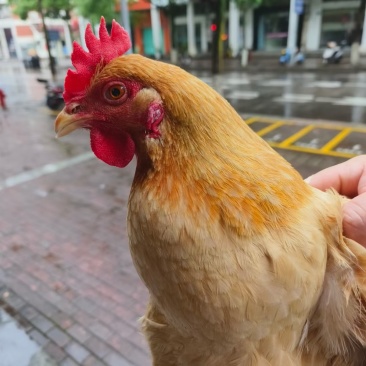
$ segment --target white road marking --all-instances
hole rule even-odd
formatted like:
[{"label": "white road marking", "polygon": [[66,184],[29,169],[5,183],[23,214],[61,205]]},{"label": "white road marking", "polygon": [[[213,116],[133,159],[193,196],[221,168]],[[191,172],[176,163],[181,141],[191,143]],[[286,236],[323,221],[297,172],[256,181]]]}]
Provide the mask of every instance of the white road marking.
[{"label": "white road marking", "polygon": [[333,103],[340,100],[339,98],[323,97],[316,97],[315,100],[316,102],[327,103]]},{"label": "white road marking", "polygon": [[260,94],[258,93],[260,92],[250,91],[234,91],[227,95],[228,100],[229,99],[235,99],[250,100],[258,98]]},{"label": "white road marking", "polygon": [[249,85],[250,83],[251,82],[247,79],[243,79],[237,78],[239,79],[229,79],[223,80],[223,83],[226,85],[231,85],[229,86],[236,85]]},{"label": "white road marking", "polygon": [[344,97],[333,103],[335,105],[356,106],[359,106],[366,107],[366,98],[364,97]]},{"label": "white road marking", "polygon": [[210,77],[200,77],[200,80],[207,84],[211,85],[212,83],[212,78]]},{"label": "white road marking", "polygon": [[275,142],[283,140],[282,139],[282,134],[280,133],[278,133],[276,134],[269,139],[267,140],[270,141]]},{"label": "white road marking", "polygon": [[274,98],[273,101],[281,103],[287,102],[300,103],[306,103],[310,102],[314,100],[314,96],[310,94],[285,94],[281,96],[283,97]]},{"label": "white road marking", "polygon": [[342,86],[349,88],[366,88],[366,83],[356,82],[347,82]]},{"label": "white road marking", "polygon": [[344,153],[351,154],[361,155],[365,153],[360,147],[359,149],[359,145],[355,145],[351,148],[345,148],[337,147],[335,150],[335,151]]},{"label": "white road marking", "polygon": [[282,79],[276,80],[278,79],[274,79],[266,81],[265,81],[258,83],[262,86],[275,87],[288,86],[292,85],[292,80],[280,80]]},{"label": "white road marking", "polygon": [[307,84],[306,87],[308,87],[329,88],[338,88],[342,86],[342,82],[338,81],[317,81]]},{"label": "white road marking", "polygon": [[36,179],[42,176],[54,173],[69,167],[83,162],[89,160],[95,156],[92,152],[88,152],[74,157],[72,158],[54,163],[47,164],[42,167],[27,171],[11,177],[6,178],[4,181],[0,182],[0,191],[8,188],[13,187],[26,182]]}]

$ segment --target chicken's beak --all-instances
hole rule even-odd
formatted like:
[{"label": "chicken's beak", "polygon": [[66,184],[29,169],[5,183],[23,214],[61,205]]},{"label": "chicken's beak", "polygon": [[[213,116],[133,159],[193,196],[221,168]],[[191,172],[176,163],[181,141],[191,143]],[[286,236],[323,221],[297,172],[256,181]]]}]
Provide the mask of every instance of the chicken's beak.
[{"label": "chicken's beak", "polygon": [[59,114],[56,119],[55,123],[55,127],[56,137],[62,137],[69,134],[75,130],[83,126],[83,124],[86,120],[85,116],[81,117],[80,115],[76,114],[70,114],[66,112],[65,107]]}]

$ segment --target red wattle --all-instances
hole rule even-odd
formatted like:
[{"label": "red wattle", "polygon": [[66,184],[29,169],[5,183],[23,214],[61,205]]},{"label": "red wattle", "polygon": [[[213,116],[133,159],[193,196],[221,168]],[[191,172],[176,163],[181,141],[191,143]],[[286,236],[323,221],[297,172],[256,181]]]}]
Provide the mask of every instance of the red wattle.
[{"label": "red wattle", "polygon": [[107,131],[101,131],[97,129],[91,129],[90,134],[91,146],[92,150],[96,156],[101,160],[110,165],[122,168],[126,166],[130,163],[133,158],[135,151],[135,144],[130,135],[124,132],[116,134],[114,133],[110,133]]}]

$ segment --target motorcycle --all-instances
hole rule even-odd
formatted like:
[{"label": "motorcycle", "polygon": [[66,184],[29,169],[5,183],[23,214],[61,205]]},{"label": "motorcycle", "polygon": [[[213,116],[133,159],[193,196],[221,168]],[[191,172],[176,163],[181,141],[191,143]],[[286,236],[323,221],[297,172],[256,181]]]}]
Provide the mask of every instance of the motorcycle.
[{"label": "motorcycle", "polygon": [[38,78],[37,77],[37,81],[45,84],[46,92],[46,105],[52,110],[57,110],[61,109],[64,104],[63,93],[64,89],[62,84],[60,84],[54,83],[46,79]]},{"label": "motorcycle", "polygon": [[343,41],[340,46],[335,42],[328,42],[326,48],[323,53],[322,57],[324,65],[325,64],[336,64],[340,63],[342,59],[344,54],[343,50],[344,46],[344,45]]}]

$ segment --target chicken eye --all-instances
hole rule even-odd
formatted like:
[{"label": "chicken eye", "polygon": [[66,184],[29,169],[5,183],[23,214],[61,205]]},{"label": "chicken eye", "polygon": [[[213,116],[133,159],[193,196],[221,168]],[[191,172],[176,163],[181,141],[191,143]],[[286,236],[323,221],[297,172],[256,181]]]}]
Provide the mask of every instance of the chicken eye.
[{"label": "chicken eye", "polygon": [[122,84],[115,84],[110,86],[106,89],[105,96],[106,98],[111,101],[118,101],[122,99],[127,96],[127,92],[126,87]]}]

